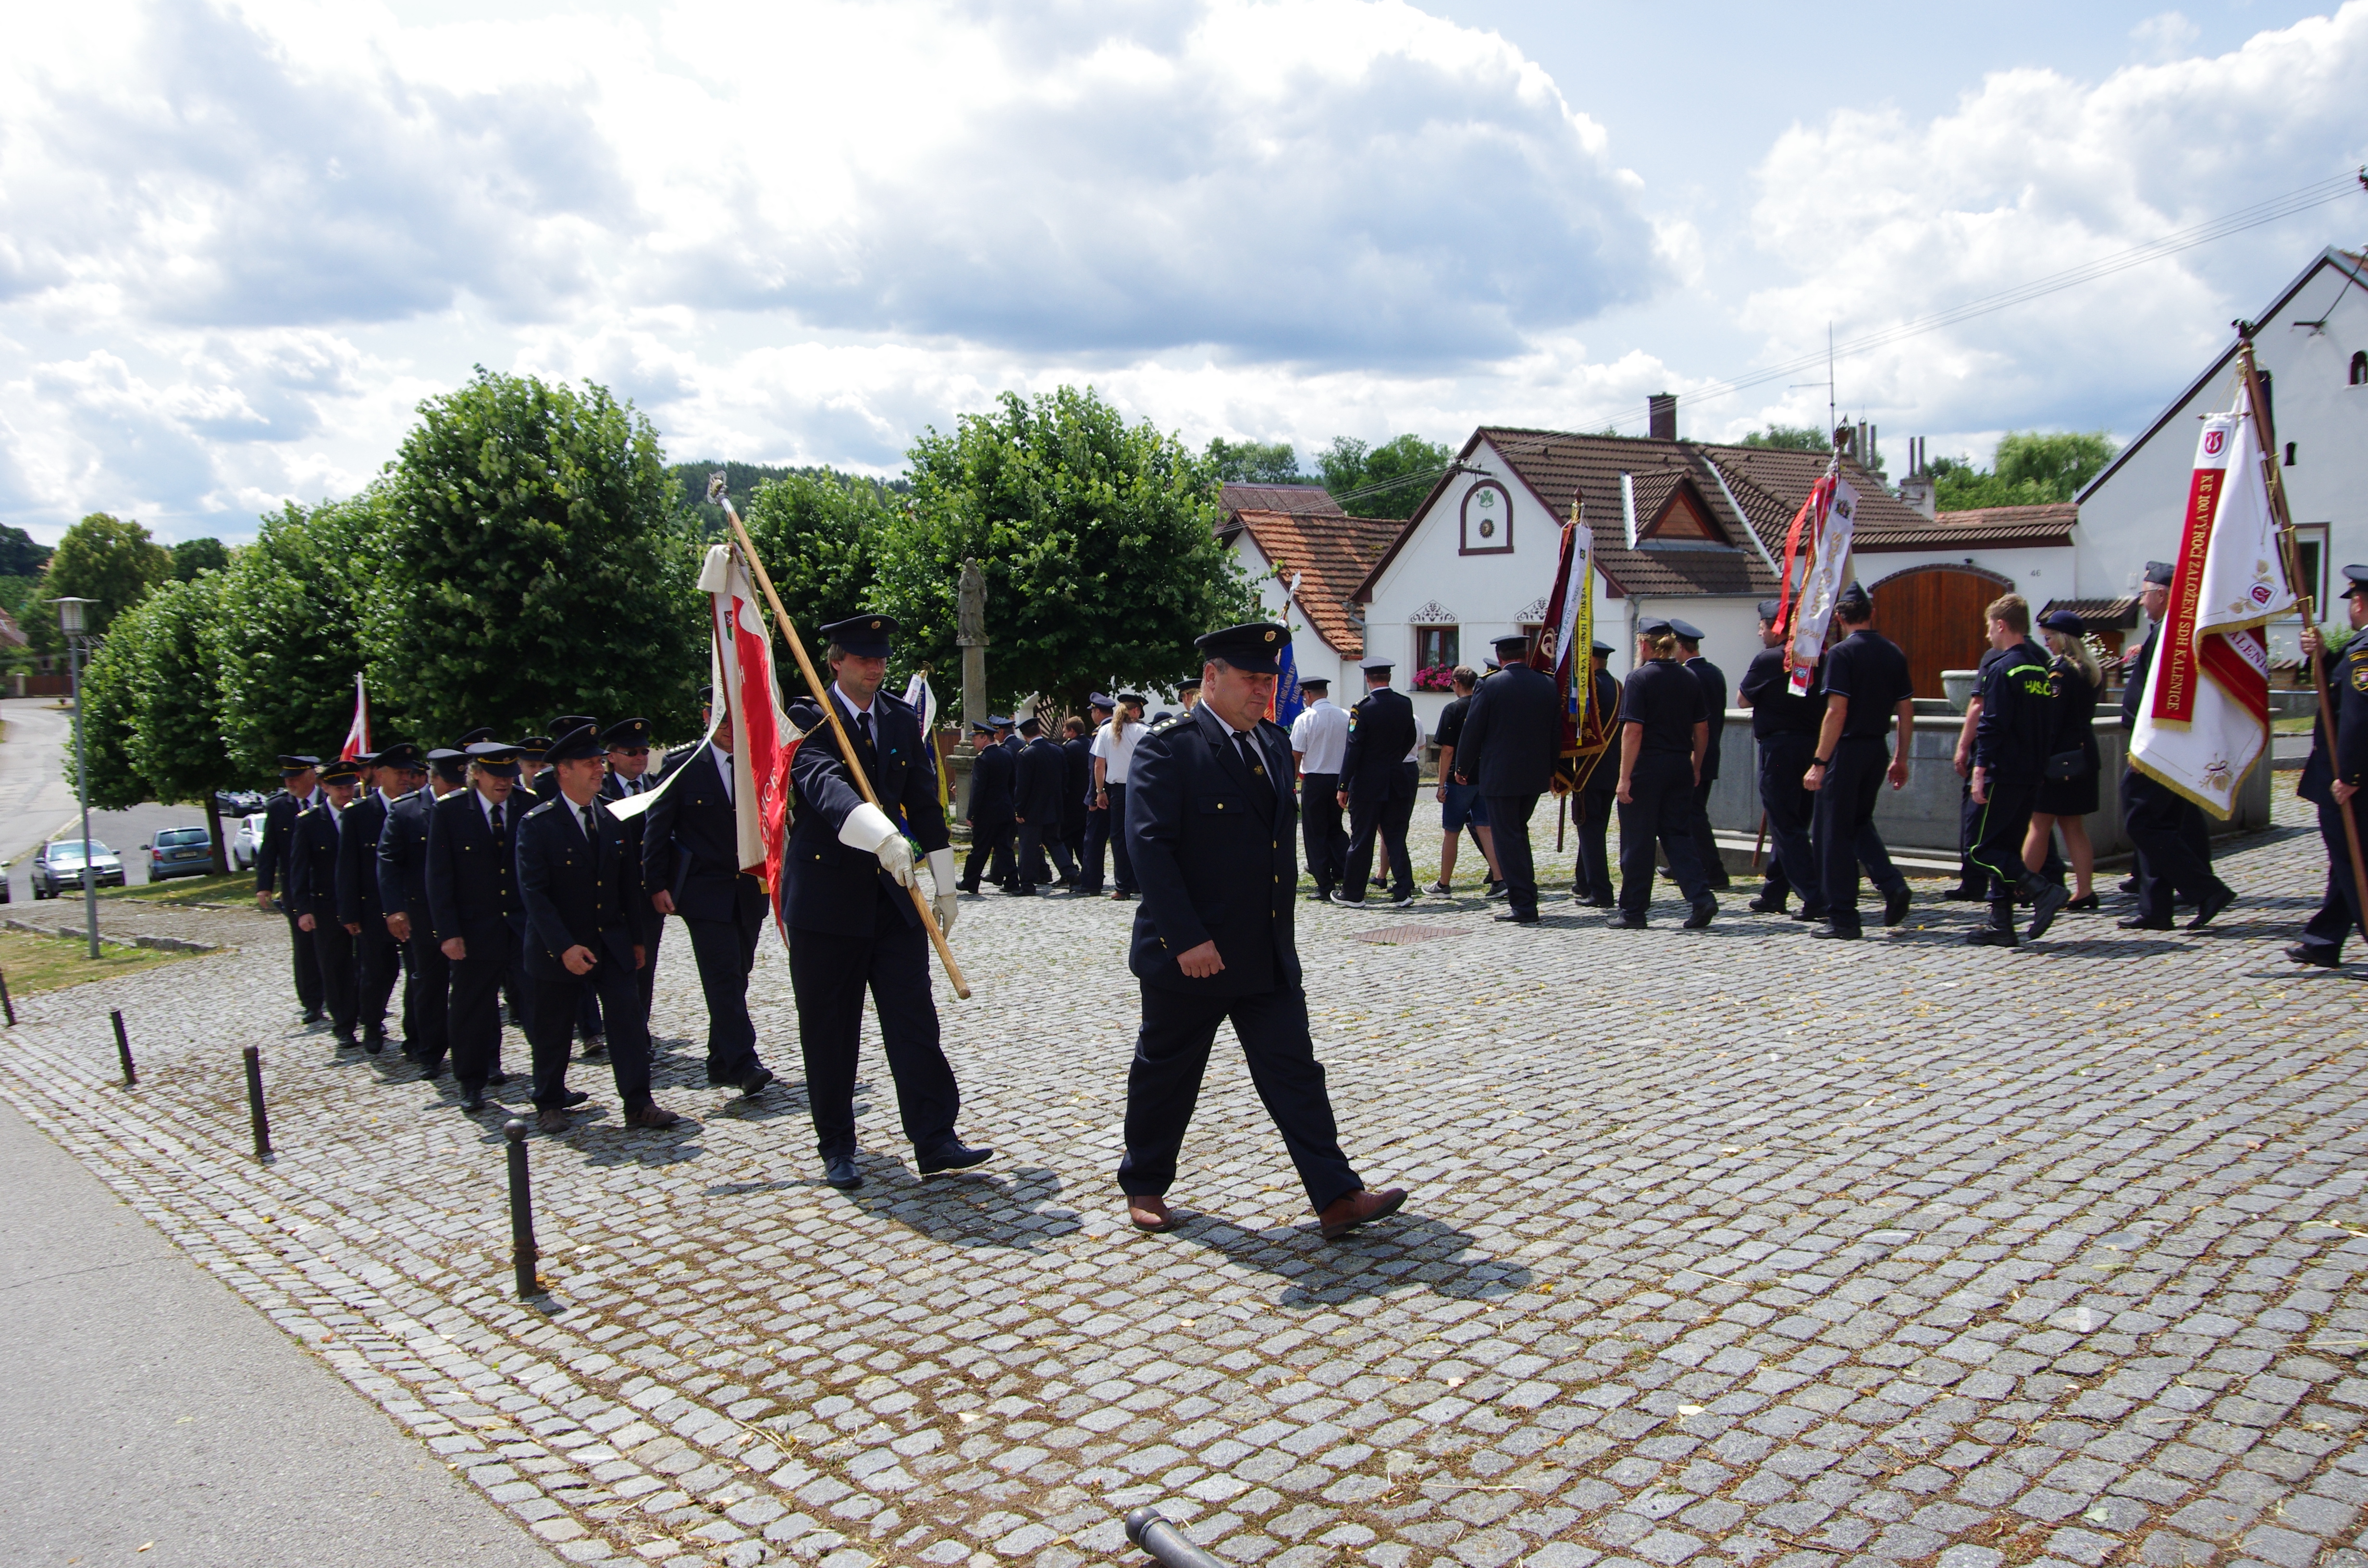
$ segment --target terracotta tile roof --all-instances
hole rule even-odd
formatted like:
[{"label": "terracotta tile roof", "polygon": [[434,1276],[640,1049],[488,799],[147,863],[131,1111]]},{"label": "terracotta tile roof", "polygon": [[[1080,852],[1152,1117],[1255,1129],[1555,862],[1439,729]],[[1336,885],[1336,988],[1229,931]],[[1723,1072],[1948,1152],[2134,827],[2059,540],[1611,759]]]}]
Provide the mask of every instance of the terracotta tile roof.
[{"label": "terracotta tile roof", "polygon": [[2041,618],[2063,609],[2079,617],[2089,629],[2133,630],[2138,625],[2140,601],[2135,595],[2110,598],[2073,598],[2050,600],[2037,612]]},{"label": "terracotta tile roof", "polygon": [[1864,508],[1853,537],[1853,551],[1864,552],[2010,546],[2069,546],[2079,509],[2075,502],[2053,505],[1998,507],[1941,513],[1930,519],[1909,510],[1909,522],[1886,517],[1878,521]]},{"label": "terracotta tile roof", "polygon": [[1230,518],[1247,511],[1335,517],[1344,516],[1343,510],[1322,485],[1264,485],[1227,483],[1221,487],[1220,504]]},{"label": "terracotta tile roof", "polygon": [[1350,617],[1350,597],[1407,525],[1403,520],[1245,509],[1234,520],[1249,534],[1286,583],[1295,574],[1302,574],[1297,602],[1315,630],[1334,651],[1346,657],[1361,657],[1364,647],[1361,622]]}]

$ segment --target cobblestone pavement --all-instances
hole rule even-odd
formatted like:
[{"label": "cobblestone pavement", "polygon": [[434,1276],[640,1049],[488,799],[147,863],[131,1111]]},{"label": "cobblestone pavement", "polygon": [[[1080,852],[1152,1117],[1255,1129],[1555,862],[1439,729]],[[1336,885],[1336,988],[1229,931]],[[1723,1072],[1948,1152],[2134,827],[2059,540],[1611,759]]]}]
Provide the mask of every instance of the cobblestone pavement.
[{"label": "cobblestone pavement", "polygon": [[[2317,896],[2319,849],[2289,823],[2224,858],[2244,901],[2205,934],[2121,933],[2110,916],[2066,916],[2050,940],[2009,954],[1961,947],[1973,908],[1921,903],[1905,927],[1846,947],[1739,908],[1689,934],[1665,900],[1653,930],[1619,934],[1556,902],[1540,930],[1497,928],[1474,899],[1398,913],[1302,906],[1314,1023],[1352,1156],[1370,1179],[1412,1188],[1406,1216],[1343,1244],[1321,1244],[1236,1058],[1219,1057],[1175,1196],[1195,1217],[1171,1237],[1128,1233],[1112,1177],[1136,998],[1121,962],[1129,905],[1066,899],[967,901],[956,940],[977,996],[939,1001],[973,1135],[1002,1152],[991,1176],[920,1183],[911,1173],[877,1053],[862,1105],[867,1187],[845,1195],[820,1185],[797,1076],[786,960],[768,944],[753,987],[762,1038],[789,1084],[751,1107],[702,1085],[693,970],[677,931],[661,967],[661,1098],[688,1117],[668,1134],[622,1131],[603,1071],[575,1070],[608,1110],[532,1147],[549,1297],[510,1298],[499,1133],[394,1059],[366,1060],[290,1028],[283,926],[244,911],[178,923],[238,949],[25,1003],[0,1054],[0,1091],[213,1272],[573,1560],[1064,1567],[1126,1557],[1120,1517],[1153,1502],[1228,1561],[1273,1564],[1656,1565],[2361,1564],[2368,1387],[2362,1010],[2356,973],[2295,971],[2276,951]],[[249,1159],[237,1047],[264,1044],[278,1158]],[[137,1090],[117,1087],[108,1007],[122,1007],[142,1072]]]}]

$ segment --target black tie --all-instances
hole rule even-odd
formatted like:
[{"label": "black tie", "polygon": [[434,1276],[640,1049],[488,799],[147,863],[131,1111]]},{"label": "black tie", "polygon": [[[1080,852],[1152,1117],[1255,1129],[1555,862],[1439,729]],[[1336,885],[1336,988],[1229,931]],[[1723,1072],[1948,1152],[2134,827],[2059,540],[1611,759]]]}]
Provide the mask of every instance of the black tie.
[{"label": "black tie", "polygon": [[490,808],[490,815],[489,819],[492,835],[497,846],[502,842],[503,835],[502,810],[500,803],[493,803]]},{"label": "black tie", "polygon": [[1275,803],[1275,795],[1271,782],[1266,776],[1262,759],[1249,732],[1237,732],[1234,737],[1245,766],[1251,777],[1254,798],[1264,812],[1270,816]]},{"label": "black tie", "polygon": [[868,750],[873,748],[875,744],[872,731],[872,714],[867,710],[859,715],[859,723],[864,744]]},{"label": "black tie", "polygon": [[591,807],[587,804],[579,808],[583,827],[587,842],[597,846],[598,841]]}]

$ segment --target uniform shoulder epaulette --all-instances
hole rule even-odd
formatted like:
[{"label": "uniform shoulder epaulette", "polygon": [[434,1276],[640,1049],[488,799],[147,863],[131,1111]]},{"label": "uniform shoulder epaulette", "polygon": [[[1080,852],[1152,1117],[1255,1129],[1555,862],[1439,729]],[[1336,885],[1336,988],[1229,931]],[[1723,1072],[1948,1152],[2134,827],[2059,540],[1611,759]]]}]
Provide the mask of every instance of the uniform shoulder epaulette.
[{"label": "uniform shoulder epaulette", "polygon": [[418,788],[392,798],[389,802],[390,807],[413,799],[422,792]]},{"label": "uniform shoulder epaulette", "polygon": [[918,713],[918,710],[913,704],[906,702],[901,695],[890,691],[883,687],[875,694],[875,701],[884,699],[889,702],[907,712]]}]

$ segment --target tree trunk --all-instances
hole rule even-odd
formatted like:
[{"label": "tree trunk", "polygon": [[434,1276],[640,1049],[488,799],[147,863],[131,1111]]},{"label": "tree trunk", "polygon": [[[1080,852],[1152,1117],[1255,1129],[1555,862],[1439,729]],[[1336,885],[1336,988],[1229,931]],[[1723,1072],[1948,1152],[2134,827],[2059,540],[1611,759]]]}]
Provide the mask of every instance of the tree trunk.
[{"label": "tree trunk", "polygon": [[228,850],[222,829],[219,797],[216,791],[207,790],[205,800],[213,873],[219,877],[229,873]]}]

